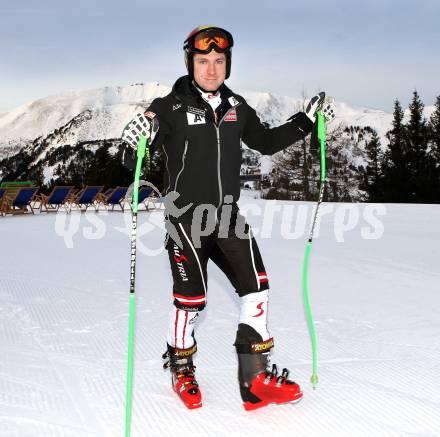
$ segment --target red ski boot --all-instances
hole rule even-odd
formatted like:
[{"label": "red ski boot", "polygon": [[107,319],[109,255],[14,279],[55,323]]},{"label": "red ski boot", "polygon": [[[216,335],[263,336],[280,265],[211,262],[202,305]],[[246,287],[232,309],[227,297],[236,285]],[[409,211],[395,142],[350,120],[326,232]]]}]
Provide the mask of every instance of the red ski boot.
[{"label": "red ski boot", "polygon": [[165,369],[169,367],[171,371],[173,389],[178,395],[180,397],[187,408],[192,409],[198,408],[202,406],[202,402],[201,393],[195,377],[195,367],[192,360],[192,355],[196,352],[197,348],[195,343],[193,347],[186,349],[175,348],[167,344],[167,351],[162,356],[166,361],[163,366]]},{"label": "red ski boot", "polygon": [[178,394],[188,409],[193,409],[198,408],[202,406],[201,393],[194,375],[195,366],[188,366],[188,367],[175,370],[171,369],[172,375],[172,383],[174,391]]},{"label": "red ski boot", "polygon": [[243,405],[246,410],[254,410],[272,403],[279,404],[299,402],[302,398],[303,394],[298,384],[287,379],[289,372],[286,368],[283,369],[282,374],[278,377],[277,367],[274,363],[272,366],[272,370],[261,373],[254,377],[250,384],[249,391],[256,397],[251,401],[245,401]]},{"label": "red ski boot", "polygon": [[288,380],[289,370],[283,369],[282,374],[278,376],[277,367],[274,363],[272,370],[268,370],[269,362],[269,351],[274,345],[272,337],[264,341],[261,336],[254,328],[246,324],[240,323],[238,329],[235,344],[238,357],[238,376],[241,396],[243,401],[243,405],[246,410],[254,410],[272,403],[279,404],[299,402],[303,395],[299,385],[292,381]]}]

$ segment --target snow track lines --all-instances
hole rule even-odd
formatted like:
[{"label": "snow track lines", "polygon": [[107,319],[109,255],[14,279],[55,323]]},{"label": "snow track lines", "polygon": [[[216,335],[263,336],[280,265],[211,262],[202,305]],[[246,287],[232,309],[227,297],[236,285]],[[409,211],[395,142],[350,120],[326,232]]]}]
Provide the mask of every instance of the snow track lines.
[{"label": "snow track lines", "polygon": [[[163,371],[161,356],[165,350],[169,311],[172,307],[169,290],[172,285],[166,253],[155,257],[140,255],[138,259],[136,333],[132,437],[170,436],[177,422],[184,435],[195,437],[227,436],[278,437],[328,437],[331,429],[339,437],[436,437],[440,435],[440,372],[438,267],[440,259],[431,241],[440,220],[440,208],[402,205],[388,207],[384,239],[372,242],[353,237],[339,246],[323,224],[311,267],[311,298],[314,309],[319,350],[318,360],[320,383],[314,392],[310,384],[310,348],[300,289],[302,244],[276,235],[270,240],[257,238],[268,274],[271,278],[269,328],[276,341],[272,361],[291,370],[291,376],[304,390],[304,399],[296,405],[271,406],[248,413],[242,407],[236,377],[236,357],[233,345],[239,314],[238,299],[221,271],[209,263],[208,268],[210,300],[198,319],[196,335],[199,350],[195,357],[198,380],[203,391],[204,405],[200,410],[188,411],[172,391],[169,372]],[[101,217],[109,226],[104,240],[75,240],[75,247],[69,250],[54,232],[53,216],[17,217],[2,219],[0,232],[0,437],[118,437],[123,435],[128,303],[126,299],[129,238],[113,228],[123,226],[122,214]],[[159,247],[165,236],[157,231],[141,238],[151,238],[151,247]],[[260,218],[253,216],[252,229],[261,228]],[[20,231],[22,240],[15,237]]]}]

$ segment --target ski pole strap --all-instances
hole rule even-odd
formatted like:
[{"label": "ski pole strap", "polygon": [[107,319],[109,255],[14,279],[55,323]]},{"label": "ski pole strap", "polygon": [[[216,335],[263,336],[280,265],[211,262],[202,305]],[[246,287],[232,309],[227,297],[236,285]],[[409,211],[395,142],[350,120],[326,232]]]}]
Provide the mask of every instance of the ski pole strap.
[{"label": "ski pole strap", "polygon": [[313,360],[311,382],[314,390],[318,382],[317,365],[317,345],[313,319],[309,300],[308,287],[308,269],[309,259],[312,243],[314,230],[318,214],[318,210],[323,198],[326,178],[326,143],[326,136],[325,119],[320,110],[317,114],[318,120],[317,132],[320,143],[320,152],[321,174],[319,196],[314,216],[308,241],[307,242],[303,267],[303,286],[304,300],[312,347],[312,354]]}]

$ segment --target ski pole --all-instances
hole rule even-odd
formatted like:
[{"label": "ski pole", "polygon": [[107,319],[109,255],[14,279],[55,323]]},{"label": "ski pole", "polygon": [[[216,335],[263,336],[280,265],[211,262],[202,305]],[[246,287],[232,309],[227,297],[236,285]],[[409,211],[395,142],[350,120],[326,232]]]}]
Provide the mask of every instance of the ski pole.
[{"label": "ski pole", "polygon": [[317,114],[318,123],[317,132],[320,145],[320,159],[321,167],[320,186],[318,202],[316,207],[312,224],[308,241],[307,242],[303,267],[303,285],[304,299],[308,323],[312,346],[312,352],[313,360],[311,382],[314,390],[318,382],[317,365],[317,354],[316,337],[308,293],[308,284],[307,280],[308,276],[308,269],[309,259],[314,231],[318,214],[319,207],[322,201],[325,187],[326,177],[326,134],[325,119],[320,110]]},{"label": "ski pole", "polygon": [[126,391],[126,403],[125,426],[125,437],[129,437],[131,430],[132,396],[133,370],[134,340],[135,314],[135,278],[136,256],[137,222],[139,181],[143,159],[146,155],[147,172],[149,168],[149,150],[147,146],[147,141],[145,137],[141,136],[138,143],[137,150],[137,160],[135,174],[133,195],[132,218],[131,243],[130,283],[129,316],[128,343],[127,374]]}]

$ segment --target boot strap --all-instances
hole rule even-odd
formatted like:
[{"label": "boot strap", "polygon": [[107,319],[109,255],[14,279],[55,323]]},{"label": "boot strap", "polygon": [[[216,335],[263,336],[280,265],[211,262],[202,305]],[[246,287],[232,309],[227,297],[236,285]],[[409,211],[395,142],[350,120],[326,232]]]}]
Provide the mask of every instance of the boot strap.
[{"label": "boot strap", "polygon": [[165,369],[169,367],[177,367],[186,365],[192,363],[192,356],[197,350],[197,343],[193,343],[195,344],[191,347],[186,349],[176,348],[171,346],[167,343],[167,351],[161,356],[165,361],[162,367]]},{"label": "boot strap", "polygon": [[269,338],[268,340],[256,343],[246,344],[235,344],[236,349],[238,353],[257,354],[268,352],[274,345],[274,341],[273,338]]}]

